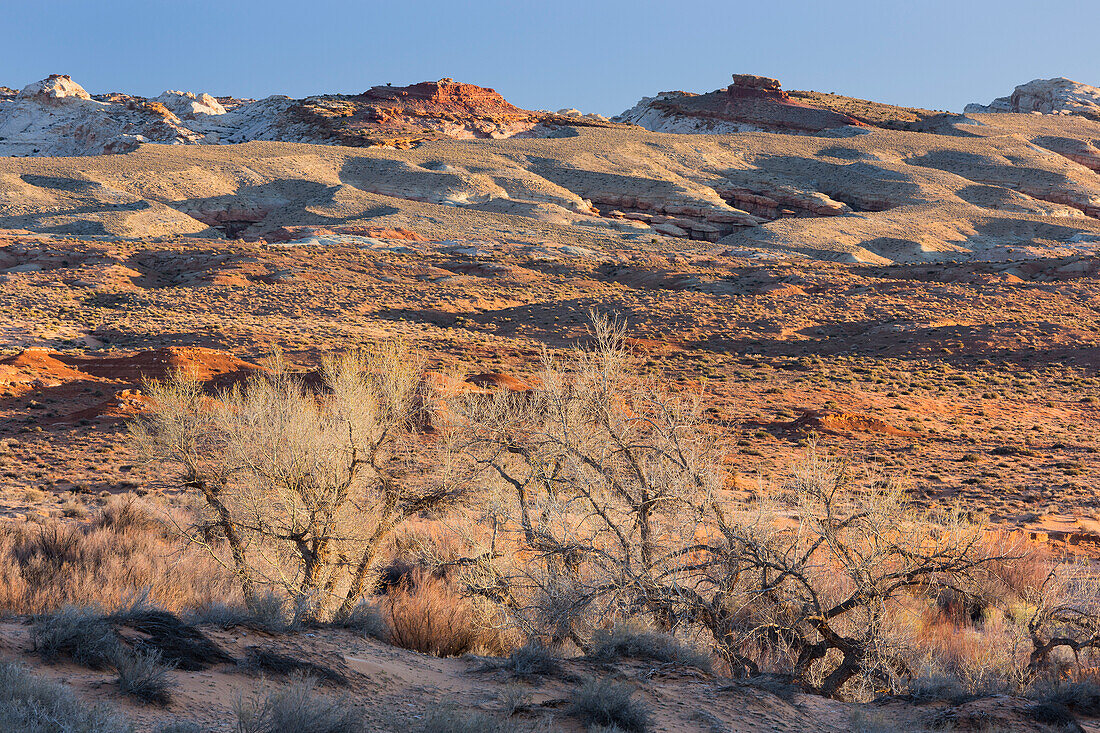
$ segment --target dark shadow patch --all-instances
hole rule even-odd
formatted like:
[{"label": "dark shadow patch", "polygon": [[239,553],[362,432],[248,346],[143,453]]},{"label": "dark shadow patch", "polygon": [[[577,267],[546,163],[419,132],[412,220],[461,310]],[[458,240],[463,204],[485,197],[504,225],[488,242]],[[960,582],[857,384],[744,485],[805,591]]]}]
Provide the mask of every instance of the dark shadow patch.
[{"label": "dark shadow patch", "polygon": [[24,174],[19,177],[26,183],[40,188],[75,193],[89,193],[100,188],[101,184],[91,181],[77,179],[29,174]]},{"label": "dark shadow patch", "polygon": [[867,153],[854,148],[850,148],[839,146],[833,146],[821,149],[817,154],[817,157],[828,158],[834,158],[851,161],[866,160],[874,159]]},{"label": "dark shadow patch", "polygon": [[329,217],[310,211],[310,207],[331,206],[338,187],[303,179],[285,179],[259,185],[242,187],[232,194],[170,202],[169,206],[223,234],[228,239],[237,239],[247,235],[258,235],[264,231],[264,222],[273,212],[279,212],[281,219],[292,221],[296,225],[321,225],[330,226],[346,223],[349,219]]},{"label": "dark shadow patch", "polygon": [[1060,730],[1070,733],[1085,732],[1069,709],[1059,703],[1038,703],[1024,708],[1023,712],[1032,720],[1045,725],[1058,726]]},{"label": "dark shadow patch", "polygon": [[313,677],[322,682],[330,685],[344,687],[349,686],[349,680],[345,675],[329,667],[291,656],[265,647],[252,646],[247,648],[245,658],[241,664],[243,668],[253,671],[283,677],[294,675],[301,675]]},{"label": "dark shadow patch", "polygon": [[143,634],[144,638],[130,640],[133,647],[147,647],[159,651],[164,661],[174,665],[182,671],[201,671],[217,664],[235,662],[236,660],[216,644],[200,630],[184,622],[169,612],[152,609],[141,609],[121,613],[108,617],[108,621],[118,625],[130,628]]}]

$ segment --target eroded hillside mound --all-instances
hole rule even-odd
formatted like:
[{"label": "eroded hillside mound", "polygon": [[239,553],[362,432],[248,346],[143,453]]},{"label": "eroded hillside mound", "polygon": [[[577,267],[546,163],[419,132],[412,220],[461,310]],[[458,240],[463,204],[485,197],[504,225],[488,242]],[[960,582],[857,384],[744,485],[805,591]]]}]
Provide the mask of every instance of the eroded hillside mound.
[{"label": "eroded hillside mound", "polygon": [[[0,159],[0,227],[49,234],[118,237],[189,235],[291,241],[320,232],[345,234],[406,231],[435,238],[515,235],[601,249],[626,239],[658,242],[667,237],[709,241],[746,256],[796,256],[873,263],[1063,256],[1095,251],[1100,240],[1100,122],[1079,114],[946,114],[810,92],[785,92],[775,79],[737,74],[731,87],[708,94],[668,93],[642,103],[615,124],[577,113],[532,112],[515,107],[495,91],[446,79],[404,87],[376,86],[359,95],[326,95],[297,100],[279,96],[253,102],[173,91],[151,100],[116,94],[92,96],[67,76],[55,76],[0,99],[0,151],[35,157]],[[50,157],[128,151],[126,155],[74,158]],[[658,134],[640,128],[715,135]]]},{"label": "eroded hillside mound", "polygon": [[1100,239],[1100,178],[1088,168],[1090,139],[1100,139],[1100,124],[1076,117],[983,115],[980,124],[952,124],[937,134],[849,126],[838,132],[817,135],[754,133],[718,136],[656,134],[635,128],[571,127],[570,137],[425,141],[411,150],[254,142],[246,145],[146,146],[128,155],[75,158],[7,158],[0,161],[0,227],[55,234],[139,237],[187,234],[285,240],[297,227],[370,231],[407,229],[427,237],[522,236],[600,249],[623,239],[687,238],[714,242],[748,256],[798,256],[873,263],[979,258],[990,259],[1067,255],[1095,250]]}]

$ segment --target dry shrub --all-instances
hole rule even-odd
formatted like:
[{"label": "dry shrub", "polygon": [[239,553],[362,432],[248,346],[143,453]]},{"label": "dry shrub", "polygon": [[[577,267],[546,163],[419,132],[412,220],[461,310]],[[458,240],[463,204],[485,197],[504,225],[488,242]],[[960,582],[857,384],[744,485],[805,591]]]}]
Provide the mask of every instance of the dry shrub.
[{"label": "dry shrub", "polygon": [[[982,541],[987,555],[1001,557],[982,568],[982,576],[974,594],[961,593],[945,587],[925,598],[934,602],[918,605],[919,598],[911,598],[902,610],[895,610],[891,620],[896,635],[908,634],[905,643],[913,660],[914,677],[905,684],[909,691],[919,696],[930,697],[940,694],[943,699],[1008,692],[1020,693],[1037,684],[1047,684],[1042,678],[1054,670],[1039,670],[1030,664],[1034,646],[1028,626],[1042,609],[1063,596],[1064,589],[1050,582],[1054,564],[1045,549],[1022,539],[997,532],[987,532]],[[1056,675],[1067,674],[1068,670],[1058,669]]]},{"label": "dry shrub", "polygon": [[482,668],[488,670],[503,670],[515,679],[531,682],[539,682],[542,678],[558,675],[562,673],[561,659],[555,651],[535,641],[531,641],[513,650],[506,658],[487,662]]},{"label": "dry shrub", "polygon": [[1030,649],[1025,626],[1005,616],[998,610],[990,610],[982,621],[974,622],[967,618],[960,620],[935,609],[927,609],[915,626],[912,636],[907,640],[911,658],[915,660],[913,677],[905,682],[905,686],[911,693],[928,698],[937,697],[931,692],[938,688],[949,691],[941,694],[940,699],[950,699],[965,695],[981,695],[1020,690],[1026,685],[1026,656]]},{"label": "dry shrub", "polygon": [[121,499],[109,502],[102,514],[90,523],[80,524],[49,521],[42,524],[12,523],[0,525],[0,611],[19,614],[49,612],[68,604],[93,605],[109,610],[120,607],[126,600],[144,594],[160,607],[177,611],[240,598],[231,575],[204,553],[184,545],[149,512],[130,500]]},{"label": "dry shrub", "polygon": [[496,654],[506,653],[508,644],[505,638],[489,629],[471,600],[461,595],[445,581],[422,570],[415,570],[398,586],[387,593],[383,602],[383,609],[389,623],[390,642],[398,646],[441,657],[457,656],[478,650]]},{"label": "dry shrub", "polygon": [[401,729],[407,729],[411,722],[411,730],[417,733],[510,733],[520,728],[485,713],[475,712],[452,705],[445,705],[430,710],[416,722],[404,721],[397,723]]},{"label": "dry shrub", "polygon": [[175,683],[170,675],[173,667],[163,663],[163,658],[158,650],[141,650],[119,657],[116,663],[118,687],[121,691],[142,703],[165,706],[172,701],[172,691]]},{"label": "dry shrub", "polygon": [[470,590],[500,604],[518,629],[551,645],[585,648],[594,629],[618,618],[647,617],[660,629],[691,617],[668,605],[670,600],[683,598],[682,567],[698,564],[692,553],[710,498],[724,484],[715,437],[702,427],[704,405],[696,393],[671,394],[655,383],[633,377],[623,323],[593,317],[594,350],[577,350],[562,364],[546,355],[538,380],[541,388],[521,403],[504,394],[454,400],[455,439],[483,480],[484,534],[488,541],[476,572],[469,573]]},{"label": "dry shrub", "polygon": [[653,715],[650,708],[644,701],[634,697],[634,690],[629,685],[608,679],[589,679],[573,693],[569,714],[578,719],[588,728],[620,730],[632,733],[644,733],[651,728]]},{"label": "dry shrub", "polygon": [[44,615],[36,620],[31,629],[32,648],[48,662],[53,663],[63,657],[69,658],[78,664],[96,670],[109,669],[122,654],[122,646],[115,628],[95,609],[67,606],[54,613]]},{"label": "dry shrub", "polygon": [[693,667],[709,673],[713,670],[713,661],[708,654],[689,645],[669,634],[659,632],[637,622],[616,624],[610,629],[598,630],[593,634],[592,645],[586,654],[589,658],[601,661],[613,662],[621,658],[646,659],[658,662]]}]

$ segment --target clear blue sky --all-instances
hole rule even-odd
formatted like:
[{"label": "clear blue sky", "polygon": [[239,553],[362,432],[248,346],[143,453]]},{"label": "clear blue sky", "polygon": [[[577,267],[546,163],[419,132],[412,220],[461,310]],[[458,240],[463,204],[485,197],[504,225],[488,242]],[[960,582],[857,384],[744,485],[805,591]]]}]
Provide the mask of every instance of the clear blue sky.
[{"label": "clear blue sky", "polygon": [[170,88],[259,98],[276,92],[297,97],[323,92],[356,93],[378,83],[404,84],[447,77],[495,88],[521,107],[557,109],[565,106],[614,115],[644,95],[667,89],[707,91],[726,85],[732,72],[777,76],[787,88],[829,91],[894,103],[959,111],[968,101],[986,102],[1035,77],[1065,76],[1100,86],[1100,0],[753,0],[677,0],[669,3],[644,0],[485,0],[481,2],[411,0],[387,2],[340,0],[174,0],[0,0],[0,84],[19,88],[50,73],[68,73],[91,92],[122,91],[150,97]]}]

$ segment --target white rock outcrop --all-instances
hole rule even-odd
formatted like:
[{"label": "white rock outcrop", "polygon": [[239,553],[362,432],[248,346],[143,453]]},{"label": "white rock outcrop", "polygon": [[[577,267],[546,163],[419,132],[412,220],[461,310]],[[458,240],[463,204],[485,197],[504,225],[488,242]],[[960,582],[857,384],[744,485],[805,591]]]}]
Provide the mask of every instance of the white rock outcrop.
[{"label": "white rock outcrop", "polygon": [[226,114],[225,108],[211,95],[204,93],[198,95],[188,92],[170,90],[164,92],[153,101],[160,103],[180,118],[187,119],[193,119],[200,115],[219,115]]},{"label": "white rock outcrop", "polygon": [[1037,79],[1016,87],[1010,96],[998,98],[988,105],[974,103],[966,105],[965,112],[974,113],[1002,112],[1009,113],[1074,114],[1100,118],[1100,88],[1061,77],[1050,79]]},{"label": "white rock outcrop", "polygon": [[126,153],[147,142],[177,144],[201,142],[206,133],[196,121],[225,115],[225,109],[210,95],[168,91],[152,102],[129,98],[125,102],[97,100],[69,76],[56,74],[26,86],[17,95],[0,97],[0,156],[76,156]]},{"label": "white rock outcrop", "polygon": [[170,90],[153,99],[107,97],[96,100],[68,75],[52,75],[46,79],[28,85],[16,95],[0,95],[0,156],[77,156],[127,153],[143,143],[182,144],[219,144],[266,140],[332,144],[311,125],[290,112],[299,102],[284,96],[273,96],[228,110],[210,94]]},{"label": "white rock outcrop", "polygon": [[51,74],[48,78],[26,85],[19,94],[17,98],[28,99],[59,99],[72,98],[86,100],[91,98],[88,92],[68,75]]},{"label": "white rock outcrop", "polygon": [[607,122],[610,120],[606,117],[595,113],[584,113],[577,109],[573,108],[566,108],[557,110],[556,114],[568,117],[593,120],[600,122]]}]

